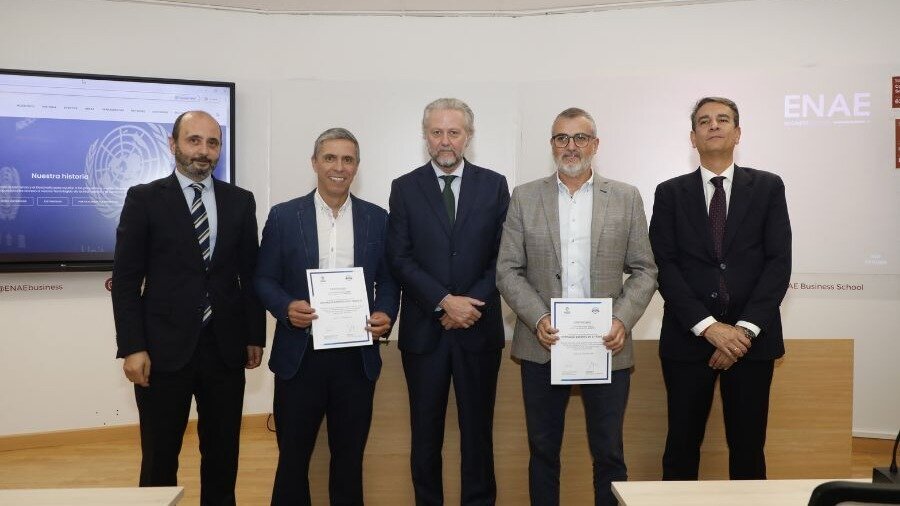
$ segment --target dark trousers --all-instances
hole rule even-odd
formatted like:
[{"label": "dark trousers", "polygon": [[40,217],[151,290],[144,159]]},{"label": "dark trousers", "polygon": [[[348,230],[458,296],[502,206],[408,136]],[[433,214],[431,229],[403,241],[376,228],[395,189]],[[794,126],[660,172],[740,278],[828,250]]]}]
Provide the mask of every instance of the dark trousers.
[{"label": "dark trousers", "polygon": [[310,505],[311,501],[308,476],[310,461],[323,417],[327,420],[328,445],[331,453],[329,483],[330,504],[335,505],[363,505],[363,457],[371,422],[375,382],[367,378],[364,372],[361,354],[359,348],[312,350],[312,338],[296,375],[289,379],[275,378],[274,401],[274,414],[279,454],[271,505]]},{"label": "dark trousers", "polygon": [[493,458],[493,424],[497,379],[502,349],[477,353],[466,351],[454,339],[444,336],[435,350],[425,354],[402,353],[402,358],[409,394],[412,439],[410,456],[412,477],[417,505],[443,505],[442,464],[442,449],[450,382],[452,378],[457,405],[461,455],[461,505],[494,505],[496,498],[496,487]]},{"label": "dark trousers", "polygon": [[668,418],[668,431],[663,461],[663,480],[698,480],[700,451],[712,402],[716,379],[720,380],[725,430],[729,451],[729,475],[731,479],[766,479],[765,445],[770,389],[774,366],[774,360],[740,360],[726,371],[712,369],[706,362],[690,362],[662,359],[662,370],[667,392]]},{"label": "dark trousers", "polygon": [[191,361],[183,369],[173,372],[161,372],[151,369],[148,388],[135,385],[135,395],[139,413],[142,456],[140,479],[140,486],[173,486],[177,484],[178,460],[184,433],[188,420],[192,396],[196,398],[198,417],[198,432],[201,457],[201,505],[234,505],[245,378],[243,368],[231,368],[224,364],[210,327],[203,332]]},{"label": "dark trousers", "polygon": [[[571,392],[571,385],[551,385],[551,363],[542,364],[523,360],[520,365],[530,454],[529,467],[529,490],[532,506],[554,506],[560,504],[560,454],[567,406]],[[595,494],[595,505],[617,506],[618,502],[611,490],[611,482],[628,480],[623,448],[623,424],[630,384],[630,370],[613,371],[611,384],[580,385],[586,420],[589,446],[593,463],[593,479]]]}]

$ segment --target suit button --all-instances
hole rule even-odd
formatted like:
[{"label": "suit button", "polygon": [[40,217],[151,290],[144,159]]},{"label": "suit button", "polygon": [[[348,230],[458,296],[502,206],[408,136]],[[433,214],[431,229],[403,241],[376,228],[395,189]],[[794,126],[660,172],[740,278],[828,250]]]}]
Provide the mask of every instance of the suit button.
[{"label": "suit button", "polygon": [[451,252],[451,256],[457,256],[458,253],[456,251],[452,251],[454,252]]},{"label": "suit button", "polygon": [[718,297],[718,293],[716,292],[714,292],[710,294],[710,296],[711,298],[716,299]]},{"label": "suit button", "polygon": [[725,263],[721,263],[719,266],[721,270],[725,270],[726,269],[726,265]]}]

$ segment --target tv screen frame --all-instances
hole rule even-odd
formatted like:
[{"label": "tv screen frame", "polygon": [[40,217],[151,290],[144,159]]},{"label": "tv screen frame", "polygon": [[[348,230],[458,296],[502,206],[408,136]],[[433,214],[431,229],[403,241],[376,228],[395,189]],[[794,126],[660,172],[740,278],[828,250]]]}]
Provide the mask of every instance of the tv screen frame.
[{"label": "tv screen frame", "polygon": [[[167,144],[163,150],[162,137],[171,135],[171,126],[178,114],[187,110],[204,110],[204,105],[210,106],[210,95],[215,101],[219,94],[227,96],[228,106],[216,106],[218,110],[227,110],[226,122],[219,120],[225,132],[223,140],[224,148],[215,172],[216,177],[234,183],[236,170],[235,157],[235,82],[48,71],[36,70],[0,69],[0,120],[26,122],[39,120],[58,121],[89,121],[95,118],[66,119],[71,114],[91,115],[93,110],[83,106],[86,99],[100,98],[94,103],[121,102],[136,99],[134,94],[149,97],[164,105],[152,111],[143,109],[128,110],[110,104],[110,122],[124,122],[126,117],[143,119],[126,120],[153,127],[155,138],[154,150],[171,157]],[[16,243],[16,235],[0,231],[0,273],[23,272],[112,271],[116,226],[126,188],[117,188],[115,198],[111,198],[105,211],[112,226],[110,230],[112,247],[90,248],[86,251],[35,251],[15,252],[6,247]],[[5,97],[16,93],[24,97],[43,95],[46,90],[46,95],[74,98],[82,103],[68,107],[76,112],[65,111],[63,107],[29,104],[34,115],[21,114],[9,115],[4,104]],[[14,174],[15,184],[22,185],[16,170],[7,167],[0,152],[0,197],[10,197],[9,175]],[[26,80],[36,78],[47,81],[47,88],[40,88],[38,93],[25,92],[8,82],[19,76]],[[15,218],[16,210],[3,215],[4,203],[13,200],[0,198],[0,225]],[[84,170],[87,175],[89,164],[111,163],[89,153],[85,158]],[[136,184],[145,183],[163,176],[157,167],[154,175],[128,182]],[[208,90],[212,95],[185,93],[192,88],[197,91]],[[78,203],[90,207],[89,202],[98,202],[82,196]],[[5,144],[2,137],[12,130],[0,130],[0,148]],[[33,202],[16,193],[16,202]],[[163,123],[161,113],[174,112]],[[52,197],[33,197],[48,199],[42,202],[53,205]],[[40,108],[50,108],[50,112],[41,112]],[[67,177],[77,177],[81,175],[62,174]],[[111,119],[119,114],[123,119]],[[75,200],[65,200],[73,206]],[[154,117],[155,121],[147,121],[148,117]],[[167,173],[175,169],[173,164]]]}]

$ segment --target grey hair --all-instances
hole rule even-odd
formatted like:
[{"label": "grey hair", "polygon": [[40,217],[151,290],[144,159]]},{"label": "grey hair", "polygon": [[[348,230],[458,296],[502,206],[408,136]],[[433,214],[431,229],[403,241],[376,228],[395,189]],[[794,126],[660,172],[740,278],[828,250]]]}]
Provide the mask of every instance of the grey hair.
[{"label": "grey hair", "polygon": [[319,151],[323,143],[330,140],[346,140],[352,142],[356,149],[356,154],[357,162],[359,162],[360,154],[359,143],[353,134],[345,128],[336,127],[334,128],[330,128],[321,133],[317,138],[314,145],[314,150],[312,156],[314,160],[317,156]]},{"label": "grey hair", "polygon": [[693,108],[691,115],[691,123],[692,131],[696,130],[697,113],[702,106],[708,103],[716,103],[724,105],[730,108],[734,114],[734,126],[739,128],[739,115],[738,108],[735,102],[727,98],[721,97],[704,97],[697,101]]},{"label": "grey hair", "polygon": [[580,108],[574,107],[570,107],[558,114],[554,121],[554,123],[558,120],[564,118],[569,119],[573,119],[581,117],[587,119],[591,126],[591,135],[596,136],[597,134],[596,124],[592,116],[586,111]]},{"label": "grey hair", "polygon": [[456,110],[462,112],[464,117],[465,123],[464,127],[469,137],[474,136],[474,115],[470,107],[464,101],[454,98],[440,98],[428,104],[425,108],[423,114],[422,123],[423,135],[427,127],[427,120],[430,113],[435,110]]}]

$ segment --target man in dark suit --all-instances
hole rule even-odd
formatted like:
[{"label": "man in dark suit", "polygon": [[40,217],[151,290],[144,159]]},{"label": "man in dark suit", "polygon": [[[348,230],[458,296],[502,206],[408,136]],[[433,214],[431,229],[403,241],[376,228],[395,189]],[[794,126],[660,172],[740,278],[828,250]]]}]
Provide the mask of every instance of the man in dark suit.
[{"label": "man in dark suit", "polygon": [[387,214],[383,209],[350,194],[350,187],[359,165],[359,147],[354,135],[342,128],[332,128],[322,133],[316,140],[311,162],[318,179],[318,186],[312,193],[272,207],[264,229],[256,277],[256,288],[264,305],[277,321],[269,367],[275,374],[274,412],[279,450],[279,458],[272,499],[272,505],[307,505],[311,503],[308,478],[309,463],[323,417],[327,417],[331,465],[329,488],[331,504],[363,505],[363,455],[371,422],[375,384],[382,366],[377,341],[359,347],[312,349],[311,324],[318,316],[311,306],[306,269],[362,267],[371,313],[367,328],[374,339],[387,336],[398,311],[399,291],[389,272],[384,253]]},{"label": "man in dark suit", "polygon": [[124,358],[124,374],[133,382],[140,421],[142,457],[140,486],[176,486],[179,453],[193,395],[196,399],[201,455],[201,503],[213,505],[236,504],[234,495],[246,369],[258,367],[265,342],[265,318],[251,285],[258,247],[254,197],[250,192],[211,177],[221,149],[221,128],[209,114],[192,110],[177,117],[169,142],[177,170],[166,178],[129,188],[118,225],[113,274],[112,295],[119,358]]},{"label": "man in dark suit", "polygon": [[495,268],[501,230],[509,202],[508,184],[501,174],[473,165],[462,157],[475,128],[472,110],[459,99],[445,98],[434,101],[425,108],[422,127],[431,161],[392,182],[387,250],[391,267],[403,290],[399,342],[409,394],[411,417],[411,469],[417,505],[443,505],[442,470],[442,451],[449,387],[452,377],[457,404],[461,439],[461,504],[494,504],[496,495],[493,461],[492,430],[497,377],[504,337],[500,298],[495,286]]},{"label": "man in dark suit", "polygon": [[691,143],[699,152],[701,168],[658,185],[650,228],[651,245],[659,268],[659,289],[665,301],[659,351],[668,400],[668,433],[663,462],[663,480],[697,480],[700,452],[716,380],[720,381],[726,433],[729,449],[729,472],[731,479],[766,479],[764,450],[770,389],[775,359],[785,354],[779,306],[787,290],[791,268],[791,231],[782,179],[775,174],[734,165],[733,155],[740,138],[739,115],[734,101],[708,96],[697,102],[691,116]]}]

